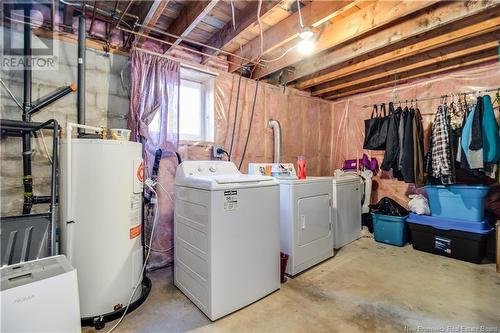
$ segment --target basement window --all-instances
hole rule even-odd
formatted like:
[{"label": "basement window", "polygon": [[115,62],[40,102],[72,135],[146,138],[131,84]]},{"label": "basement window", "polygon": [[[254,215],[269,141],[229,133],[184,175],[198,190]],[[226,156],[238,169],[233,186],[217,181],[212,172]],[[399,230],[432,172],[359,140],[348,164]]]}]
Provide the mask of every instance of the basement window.
[{"label": "basement window", "polygon": [[[215,76],[190,69],[181,68],[179,94],[179,115],[178,124],[179,140],[193,142],[193,141],[214,142],[214,94]],[[150,133],[158,133],[160,130],[160,118],[158,112],[153,119],[149,126]],[[171,133],[175,132],[176,128],[168,128]]]},{"label": "basement window", "polygon": [[186,68],[181,68],[181,76],[179,94],[179,139],[185,141],[197,141],[214,142],[214,76]]}]

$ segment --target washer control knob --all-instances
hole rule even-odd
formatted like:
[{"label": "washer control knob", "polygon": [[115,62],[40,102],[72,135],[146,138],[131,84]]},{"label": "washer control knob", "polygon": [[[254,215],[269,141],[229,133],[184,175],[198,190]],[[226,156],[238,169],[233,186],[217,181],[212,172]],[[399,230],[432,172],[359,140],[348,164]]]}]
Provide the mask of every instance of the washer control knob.
[{"label": "washer control knob", "polygon": [[216,168],[213,166],[212,165],[209,169],[210,172],[215,173],[216,172]]},{"label": "washer control knob", "polygon": [[197,171],[199,172],[203,172],[205,170],[201,167],[198,167]]}]

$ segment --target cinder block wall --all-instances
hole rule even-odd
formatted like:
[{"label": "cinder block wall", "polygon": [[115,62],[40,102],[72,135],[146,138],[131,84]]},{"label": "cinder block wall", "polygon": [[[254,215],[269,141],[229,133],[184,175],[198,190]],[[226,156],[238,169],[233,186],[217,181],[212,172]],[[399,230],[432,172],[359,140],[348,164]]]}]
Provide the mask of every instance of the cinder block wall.
[{"label": "cinder block wall", "polygon": [[[126,118],[129,110],[129,99],[127,90],[122,86],[120,75],[123,68],[124,83],[128,84],[129,70],[128,57],[113,54],[105,55],[101,52],[89,49],[86,54],[87,59],[86,102],[86,124],[97,126],[106,126],[110,128],[126,128],[127,124]],[[20,214],[22,210],[23,194],[22,177],[21,138],[12,137],[0,141],[0,197],[1,205],[0,212],[1,216],[7,216]],[[54,40],[54,45],[58,58],[58,70],[33,70],[32,98],[33,101],[53,91],[59,87],[73,83],[77,84],[77,44]],[[41,136],[32,139],[34,191],[35,195],[49,195],[50,185],[50,163],[47,159]],[[33,116],[33,121],[43,121],[54,118],[64,127],[67,121],[76,122],[76,92],[68,95]],[[0,76],[21,103],[23,98],[23,71],[1,68]],[[12,100],[4,88],[0,86],[0,118],[5,119],[21,120],[21,111]],[[50,154],[52,137],[50,131],[45,131],[44,135],[46,144]],[[48,210],[48,205],[35,205],[33,212],[43,212]]]}]

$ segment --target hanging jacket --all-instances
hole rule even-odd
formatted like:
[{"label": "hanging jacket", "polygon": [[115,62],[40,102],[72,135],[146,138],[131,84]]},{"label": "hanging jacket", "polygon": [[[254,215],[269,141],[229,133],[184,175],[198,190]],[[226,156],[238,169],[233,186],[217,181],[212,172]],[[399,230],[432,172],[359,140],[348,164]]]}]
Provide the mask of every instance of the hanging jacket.
[{"label": "hanging jacket", "polygon": [[398,150],[396,169],[393,169],[393,174],[398,180],[403,181],[404,179],[402,173],[402,166],[404,146],[404,138],[406,118],[408,117],[408,112],[407,108],[404,110],[399,106],[396,111],[400,113],[400,120],[398,128],[398,132],[399,152]]},{"label": "hanging jacket", "polygon": [[483,113],[482,123],[483,145],[483,154],[484,162],[493,163],[498,163],[500,159],[500,148],[499,127],[494,114],[493,107],[490,95],[486,95],[482,97]]},{"label": "hanging jacket", "polygon": [[474,112],[473,118],[472,118],[470,143],[469,148],[475,151],[479,150],[483,148],[483,125],[482,121],[483,117],[483,99],[480,97],[478,97],[476,106]]},{"label": "hanging jacket", "polygon": [[421,114],[418,108],[414,109],[413,126],[413,152],[414,174],[415,179],[414,182],[417,187],[421,187],[424,186],[424,143],[423,141],[424,133]]},{"label": "hanging jacket", "polygon": [[398,161],[400,149],[398,132],[401,115],[401,109],[394,111],[394,106],[392,102],[389,105],[389,113],[390,117],[387,136],[386,145],[386,149],[384,155],[383,161],[380,168],[383,170],[388,171],[392,168],[392,169],[396,170],[398,165]]},{"label": "hanging jacket", "polygon": [[438,109],[432,127],[431,143],[432,147],[431,159],[432,167],[432,176],[435,178],[440,179],[443,184],[451,184],[454,182],[452,164],[450,151],[451,151],[449,130],[450,128],[447,113],[447,106],[442,104],[438,106]]},{"label": "hanging jacket", "polygon": [[484,166],[483,160],[482,135],[482,123],[481,118],[479,118],[482,108],[481,103],[476,104],[476,105],[468,115],[464,126],[462,130],[461,145],[465,156],[461,158],[466,158],[468,163],[469,169],[482,169]]},{"label": "hanging jacket", "polygon": [[407,183],[414,183],[415,179],[414,168],[414,151],[413,130],[413,126],[414,110],[412,109],[408,110],[406,106],[407,117],[405,119],[405,127],[403,147],[402,166],[401,171],[403,176],[403,180]]}]

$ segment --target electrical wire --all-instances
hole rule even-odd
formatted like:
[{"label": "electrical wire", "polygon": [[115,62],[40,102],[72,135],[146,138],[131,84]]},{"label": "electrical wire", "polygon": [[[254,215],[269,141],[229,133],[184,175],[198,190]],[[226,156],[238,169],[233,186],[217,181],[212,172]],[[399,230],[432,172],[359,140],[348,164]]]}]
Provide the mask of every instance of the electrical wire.
[{"label": "electrical wire", "polygon": [[[297,48],[300,44],[300,42],[291,47],[284,51],[284,53],[277,57],[272,59],[263,59],[261,58],[263,54],[263,35],[262,28],[260,33],[261,43],[261,55],[258,59],[259,62],[270,63],[278,61],[285,57],[287,54]],[[302,29],[304,26],[301,11],[301,7],[300,0],[297,0],[297,4],[299,19],[299,23]]]},{"label": "electrical wire", "polygon": [[290,52],[296,48],[301,44],[299,43],[296,44],[285,51],[284,53],[277,57],[273,59],[265,60],[267,59],[260,59],[260,61],[267,63],[269,63],[277,61],[281,59],[287,55]]},{"label": "electrical wire", "polygon": [[[150,246],[146,245],[147,250],[148,249],[151,249],[151,251],[159,253],[167,253],[173,250],[173,246],[168,249],[156,249]],[[157,181],[158,182],[153,183],[152,186],[152,187],[156,187],[154,186],[159,185],[161,189],[165,192],[171,202],[174,202],[173,197],[172,199],[171,193],[166,190],[162,184]],[[158,202],[157,199],[156,202]]]},{"label": "electrical wire", "polygon": [[[143,276],[145,272],[147,263],[149,259],[152,249],[150,246],[152,244],[154,232],[156,225],[158,217],[158,213],[159,209],[157,204],[155,208],[154,220],[151,232],[150,239],[148,247],[148,251],[138,280],[129,298],[128,303],[120,319],[107,333],[111,333],[118,327],[125,317],[127,313],[133,298],[138,288],[141,284],[143,280]],[[156,192],[151,186],[150,190],[157,196]]]},{"label": "electrical wire", "polygon": [[231,0],[230,3],[231,7],[232,19],[233,31],[236,31],[235,14],[235,10],[233,0]]},{"label": "electrical wire", "polygon": [[238,114],[239,98],[241,82],[242,76],[240,72],[240,74],[238,84],[236,100],[235,114],[233,123],[232,134],[231,138],[230,147],[228,155],[228,160],[230,161],[233,148],[235,132],[235,130],[237,119]]},{"label": "electrical wire", "polygon": [[299,22],[301,26],[301,28],[304,28],[303,20],[301,12],[301,5],[300,0],[297,0],[297,5],[299,18]]},{"label": "electrical wire", "polygon": [[6,90],[12,99],[15,103],[22,111],[24,110],[22,106],[18,100],[16,98],[12,92],[1,78],[0,77],[0,81],[5,90]]},{"label": "electrical wire", "polygon": [[247,134],[243,152],[242,151],[242,156],[239,164],[238,169],[241,169],[246,153],[247,148],[252,127],[253,119],[255,108],[259,84],[259,80],[256,81],[256,86],[254,96],[251,114],[250,118],[248,131]]}]

